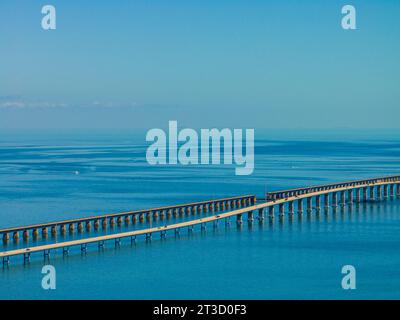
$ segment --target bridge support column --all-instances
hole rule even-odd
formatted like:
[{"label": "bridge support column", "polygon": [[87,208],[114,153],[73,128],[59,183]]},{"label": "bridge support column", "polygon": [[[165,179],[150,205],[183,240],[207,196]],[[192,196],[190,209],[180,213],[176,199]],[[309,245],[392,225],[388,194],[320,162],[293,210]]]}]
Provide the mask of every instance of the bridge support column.
[{"label": "bridge support column", "polygon": [[337,199],[337,192],[333,192],[332,195],[332,207],[336,208],[338,206]]},{"label": "bridge support column", "polygon": [[69,226],[69,232],[72,233],[74,232],[75,227],[73,223],[70,223]]},{"label": "bridge support column", "polygon": [[320,211],[321,207],[321,197],[322,196],[318,195],[316,197],[316,210],[319,211]]},{"label": "bridge support column", "polygon": [[3,242],[8,242],[10,239],[9,233],[4,233],[3,236]]},{"label": "bridge support column", "polygon": [[[161,210],[160,214],[160,218],[163,219],[165,218],[166,214],[165,215],[165,210]],[[189,212],[190,211],[191,214],[191,210],[189,210],[191,208],[188,207]]]},{"label": "bridge support column", "polygon": [[374,186],[371,186],[370,189],[370,196],[369,200],[374,201],[375,199],[375,190]]},{"label": "bridge support column", "polygon": [[57,234],[57,227],[56,226],[52,226],[51,229],[51,234],[54,236],[58,235]]},{"label": "bridge support column", "polygon": [[368,187],[364,187],[362,190],[364,191],[362,191],[363,193],[363,200],[364,202],[368,201]]},{"label": "bridge support column", "polygon": [[353,191],[352,189],[348,191],[348,203],[350,206],[353,202]]},{"label": "bridge support column", "polygon": [[396,191],[397,197],[400,197],[400,184],[397,184]]},{"label": "bridge support column", "polygon": [[32,231],[32,235],[34,239],[37,239],[39,235],[39,233],[38,229],[33,229]]},{"label": "bridge support column", "polygon": [[292,201],[290,201],[288,205],[288,207],[289,215],[293,216],[294,214],[294,202]]},{"label": "bridge support column", "polygon": [[361,191],[360,189],[356,189],[355,191],[356,195],[356,202],[358,205],[361,201]]},{"label": "bridge support column", "polygon": [[248,221],[252,222],[254,220],[253,215],[253,211],[249,211],[247,214],[248,218]]},{"label": "bridge support column", "polygon": [[79,233],[83,232],[84,226],[83,228],[83,224],[84,223],[80,222],[78,224],[78,232],[81,232]]},{"label": "bridge support column", "polygon": [[[167,212],[167,218],[171,218],[172,216],[172,211],[170,208]],[[193,209],[194,211],[195,206]]]},{"label": "bridge support column", "polygon": [[22,234],[23,234],[23,238],[24,240],[28,240],[29,238],[29,231],[28,230],[24,230]]},{"label": "bridge support column", "polygon": [[303,199],[299,199],[298,202],[298,214],[303,214]]},{"label": "bridge support column", "polygon": [[89,231],[91,230],[91,222],[89,221],[87,221],[85,227],[86,225],[86,230]]},{"label": "bridge support column", "polygon": [[388,189],[388,185],[384,185],[384,199],[388,199],[389,197]]},{"label": "bridge support column", "polygon": [[376,196],[377,200],[381,200],[382,196],[382,188],[380,184],[377,188],[377,194]]},{"label": "bridge support column", "polygon": [[61,225],[60,228],[60,232],[61,234],[65,234],[66,232],[66,226],[65,225]]},{"label": "bridge support column", "polygon": [[242,218],[242,214],[238,214],[237,217],[236,221],[238,225],[239,224],[242,224],[243,220]]},{"label": "bridge support column", "polygon": [[98,230],[100,226],[100,222],[97,218],[95,221],[94,219],[93,226],[94,224],[94,229],[97,230]]},{"label": "bridge support column", "polygon": [[43,238],[47,238],[48,234],[48,228],[47,227],[43,227],[42,230],[42,236]]},{"label": "bridge support column", "polygon": [[15,241],[19,240],[19,232],[17,231],[13,233],[13,238]]},{"label": "bridge support column", "polygon": [[390,197],[392,197],[392,199],[395,195],[394,189],[394,185],[392,183],[390,186]]},{"label": "bridge support column", "polygon": [[308,197],[310,198],[307,198],[307,213],[311,213],[312,211],[312,197]]},{"label": "bridge support column", "polygon": [[107,228],[107,220],[108,219],[104,218],[102,220],[102,226],[103,228]]},{"label": "bridge support column", "polygon": [[269,206],[268,209],[268,214],[270,219],[273,219],[274,217],[274,206]]},{"label": "bridge support column", "polygon": [[282,217],[284,216],[284,203],[280,203],[282,204],[279,204],[279,216]]},{"label": "bridge support column", "polygon": [[326,210],[329,209],[329,194],[325,194],[324,197],[324,207]]},{"label": "bridge support column", "polygon": [[340,194],[340,198],[341,198],[340,202],[341,206],[345,206],[345,191],[341,191]]},{"label": "bridge support column", "polygon": [[258,210],[258,219],[261,220],[259,221],[264,220],[264,208],[262,208]]}]

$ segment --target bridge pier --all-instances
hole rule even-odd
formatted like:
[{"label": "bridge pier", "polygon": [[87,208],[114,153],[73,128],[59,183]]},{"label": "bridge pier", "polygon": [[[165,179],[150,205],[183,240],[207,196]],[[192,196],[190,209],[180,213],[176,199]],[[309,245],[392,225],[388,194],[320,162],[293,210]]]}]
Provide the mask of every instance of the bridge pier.
[{"label": "bridge pier", "polygon": [[356,195],[356,202],[358,205],[361,201],[361,191],[360,189],[356,189],[355,191]]},{"label": "bridge pier", "polygon": [[312,211],[312,197],[308,197],[310,198],[307,198],[307,213],[311,213]]},{"label": "bridge pier", "polygon": [[73,223],[72,223],[70,224],[69,225],[69,232],[72,233],[74,232],[75,227]]},{"label": "bridge pier", "polygon": [[4,256],[2,260],[3,262],[3,266],[7,266],[6,265],[8,266],[10,262],[9,261],[9,256],[5,257]]},{"label": "bridge pier", "polygon": [[130,216],[128,215],[126,215],[124,221],[125,219],[125,225],[129,225],[130,223]]},{"label": "bridge pier", "polygon": [[382,188],[380,184],[377,188],[377,194],[376,196],[377,200],[381,200],[382,196]]},{"label": "bridge pier", "polygon": [[82,233],[84,229],[83,224],[84,223],[80,222],[78,224],[78,232],[81,233]]},{"label": "bridge pier", "polygon": [[161,210],[160,213],[160,217],[162,220],[165,219],[166,213],[165,215],[165,210]]},{"label": "bridge pier", "polygon": [[264,220],[264,208],[262,208],[258,210],[258,219],[261,220],[259,221]]},{"label": "bridge pier", "polygon": [[353,202],[353,190],[349,190],[348,193],[348,203],[350,206]]},{"label": "bridge pier", "polygon": [[270,219],[273,219],[274,217],[274,206],[269,206],[268,209],[268,214]]},{"label": "bridge pier", "polygon": [[63,223],[61,226],[60,224],[60,232],[61,234],[65,234],[66,232],[66,227]]},{"label": "bridge pier", "polygon": [[57,234],[57,227],[55,226],[51,226],[51,232],[52,236],[56,236]]},{"label": "bridge pier", "polygon": [[329,194],[325,194],[324,197],[324,204],[325,210],[328,210],[329,208]]},{"label": "bridge pier", "polygon": [[237,217],[237,221],[236,219],[237,223],[238,224],[242,224],[242,220],[243,222],[242,218],[242,214],[238,214]]},{"label": "bridge pier", "polygon": [[371,186],[370,189],[370,196],[369,200],[374,201],[375,199],[375,190],[374,186]]},{"label": "bridge pier", "polygon": [[320,211],[321,207],[321,197],[322,196],[318,195],[316,197],[316,210],[319,211]]},{"label": "bridge pier", "polygon": [[42,236],[43,238],[47,238],[48,234],[48,228],[47,227],[43,227],[42,230]]},{"label": "bridge pier", "polygon": [[90,221],[86,221],[85,226],[86,230],[89,231],[91,230],[91,225]]},{"label": "bridge pier", "polygon": [[363,189],[362,187],[363,197],[363,201],[366,202],[368,201],[368,187],[364,187]]},{"label": "bridge pier", "polygon": [[289,215],[292,216],[294,215],[294,202],[292,201],[290,201],[288,205],[288,207]]},{"label": "bridge pier", "polygon": [[284,215],[284,203],[280,203],[282,204],[279,204],[279,217],[283,217]]},{"label": "bridge pier", "polygon": [[33,239],[37,239],[39,235],[39,232],[37,228],[33,228],[35,229],[32,229],[32,235]]},{"label": "bridge pier", "polygon": [[249,222],[253,222],[254,218],[253,217],[253,211],[249,211],[247,214],[248,216],[248,220]]},{"label": "bridge pier", "polygon": [[341,198],[340,202],[341,206],[345,206],[345,191],[341,191],[340,194],[340,200]]},{"label": "bridge pier", "polygon": [[298,202],[298,214],[301,214],[299,215],[303,214],[303,199],[299,199]]},{"label": "bridge pier", "polygon": [[9,233],[3,233],[3,242],[8,242],[10,239]]},{"label": "bridge pier", "polygon": [[384,192],[383,190],[384,198],[385,200],[389,198],[388,185],[384,185]]},{"label": "bridge pier", "polygon": [[394,184],[391,184],[390,187],[390,197],[393,198],[394,198],[395,194],[394,188]]},{"label": "bridge pier", "polygon": [[332,207],[335,208],[338,206],[337,197],[337,192],[333,192],[332,195]]},{"label": "bridge pier", "polygon": [[23,234],[23,238],[24,240],[28,240],[29,238],[29,231],[27,230],[25,230],[21,233]]},{"label": "bridge pier", "polygon": [[93,221],[94,229],[97,230],[99,229],[100,225],[100,221],[97,219]]},{"label": "bridge pier", "polygon": [[103,229],[107,228],[107,220],[108,219],[104,218],[102,220],[102,225]]},{"label": "bridge pier", "polygon": [[171,218],[172,216],[172,209],[168,209],[170,210],[167,210],[167,219]]}]

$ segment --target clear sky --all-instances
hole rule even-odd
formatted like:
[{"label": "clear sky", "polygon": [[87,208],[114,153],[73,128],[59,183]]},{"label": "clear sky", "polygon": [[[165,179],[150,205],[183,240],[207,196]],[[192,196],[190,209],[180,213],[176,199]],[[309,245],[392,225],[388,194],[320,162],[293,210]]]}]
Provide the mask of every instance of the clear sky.
[{"label": "clear sky", "polygon": [[[267,1],[238,0],[198,1],[185,0],[81,1],[40,1],[0,0],[0,128],[148,128],[166,126],[168,120],[177,120],[183,126],[201,127],[270,128],[398,128],[400,92],[400,0],[327,1],[287,0]],[[41,28],[41,7],[46,4],[55,5],[57,12],[57,30],[45,31]],[[357,30],[342,30],[341,25],[341,7],[346,4],[353,4],[357,11]]]}]

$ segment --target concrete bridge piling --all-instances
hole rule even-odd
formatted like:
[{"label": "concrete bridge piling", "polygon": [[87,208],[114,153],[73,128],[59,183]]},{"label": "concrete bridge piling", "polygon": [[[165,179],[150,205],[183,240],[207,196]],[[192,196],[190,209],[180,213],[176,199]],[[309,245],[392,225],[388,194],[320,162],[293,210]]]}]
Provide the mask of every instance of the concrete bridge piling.
[{"label": "concrete bridge piling", "polygon": [[[193,220],[157,227],[105,235],[96,237],[88,237],[77,240],[66,241],[0,252],[0,256],[3,260],[3,265],[8,265],[10,256],[22,255],[24,263],[30,261],[31,253],[38,252],[43,252],[44,257],[48,258],[51,250],[62,249],[64,253],[70,246],[80,246],[82,252],[86,252],[87,244],[96,243],[100,246],[104,245],[104,241],[113,239],[118,246],[122,238],[129,237],[133,241],[139,235],[145,235],[146,240],[150,240],[153,233],[159,233],[161,238],[165,238],[168,230],[173,230],[179,236],[179,229],[186,226],[189,232],[193,231],[195,225],[201,225],[204,229],[209,221],[215,226],[221,218],[227,223],[230,217],[235,216],[239,227],[243,221],[243,214],[246,214],[248,222],[252,222],[254,218],[253,212],[258,212],[258,218],[261,222],[264,218],[264,210],[268,209],[268,216],[272,221],[277,206],[280,218],[284,216],[286,202],[288,206],[289,216],[293,216],[295,204],[297,205],[297,211],[300,217],[303,211],[303,203],[306,199],[307,207],[307,212],[315,210],[317,213],[321,207],[321,197],[323,197],[325,210],[337,206],[337,195],[340,194],[340,203],[342,207],[347,205],[351,208],[355,197],[356,205],[362,202],[373,201],[383,198],[387,199],[400,196],[400,175],[373,179],[360,180],[334,184],[270,192],[266,194],[267,202],[256,203],[255,195],[238,197],[174,206],[164,207],[131,212],[55,222],[0,230],[0,234],[4,242],[9,241],[11,237],[17,242],[21,236],[26,241],[31,237],[38,238],[40,229],[42,237],[46,236],[49,229],[53,236],[57,235],[57,230],[63,235],[67,229],[72,233],[75,228],[82,229],[98,228],[101,222],[104,228],[108,227],[107,220],[111,228],[116,222],[120,224],[124,222],[128,224],[138,219],[143,220],[147,217],[151,219],[161,217],[170,216],[179,212],[193,214],[197,211],[219,210],[234,209],[230,211],[211,216],[203,217]],[[315,198],[315,209],[312,205]]]}]

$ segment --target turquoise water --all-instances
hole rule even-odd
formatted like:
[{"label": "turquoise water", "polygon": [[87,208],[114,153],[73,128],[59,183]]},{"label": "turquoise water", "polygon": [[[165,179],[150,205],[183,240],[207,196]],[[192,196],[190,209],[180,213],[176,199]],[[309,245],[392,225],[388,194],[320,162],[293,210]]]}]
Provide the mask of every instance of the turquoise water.
[{"label": "turquoise water", "polygon": [[[84,256],[75,248],[67,258],[58,253],[52,255],[50,262],[57,269],[57,290],[45,291],[41,287],[43,261],[40,254],[33,256],[31,264],[23,265],[21,256],[12,258],[10,266],[0,270],[0,298],[7,299],[23,298],[58,299],[69,298],[176,299],[209,298],[214,299],[341,298],[400,298],[400,256],[398,252],[400,237],[400,200],[394,199],[317,214],[289,217],[271,222],[226,226],[221,222],[216,230],[210,226],[205,233],[197,229],[189,235],[184,229],[177,239],[171,232],[164,241],[154,237],[150,244],[141,239],[133,245],[127,240],[117,249],[111,241],[101,253],[92,245]],[[253,193],[261,197],[264,191],[400,173],[400,134],[391,132],[256,132],[256,162],[253,176],[234,176],[233,166],[149,166],[144,159],[145,152],[144,133],[133,132],[69,133],[1,133],[0,138],[0,228],[47,221],[144,208]],[[357,289],[350,291],[341,290],[341,267],[350,264],[357,269]],[[1,250],[26,244],[11,244]]]}]

